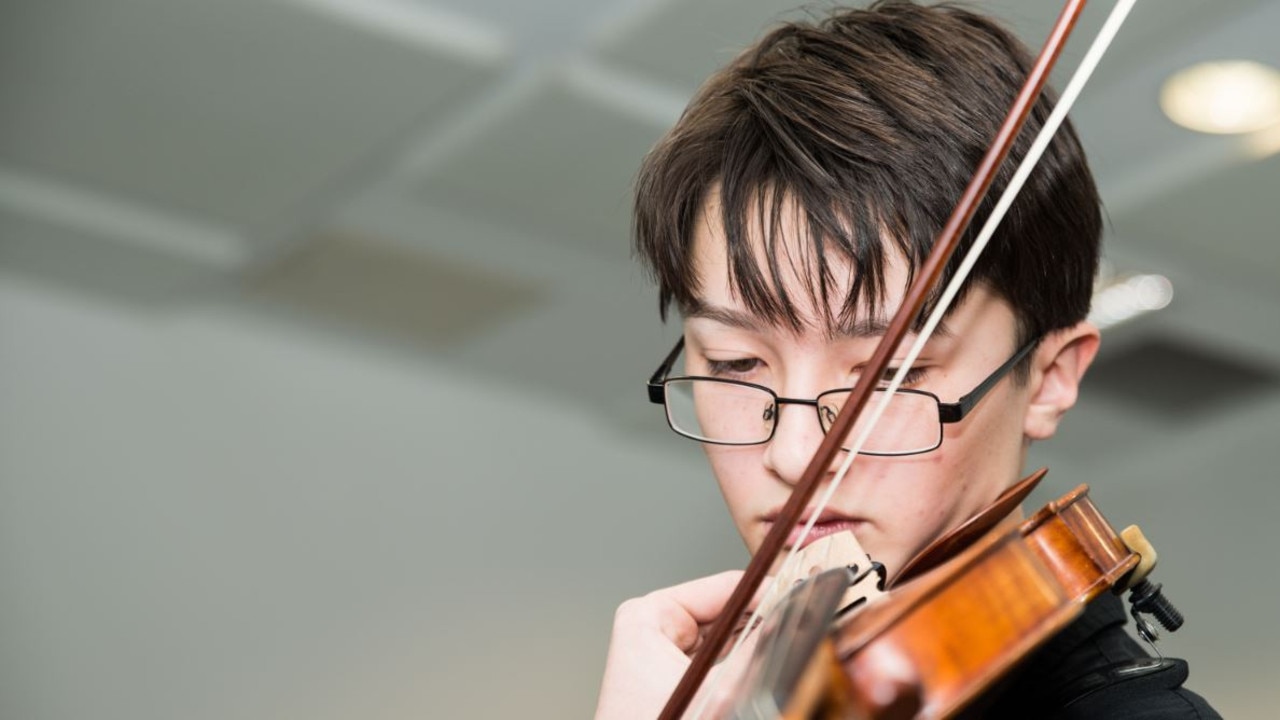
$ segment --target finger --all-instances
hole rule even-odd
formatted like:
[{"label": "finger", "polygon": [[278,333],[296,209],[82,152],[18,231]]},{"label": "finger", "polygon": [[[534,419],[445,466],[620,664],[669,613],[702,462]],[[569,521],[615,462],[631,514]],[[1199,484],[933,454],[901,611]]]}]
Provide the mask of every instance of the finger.
[{"label": "finger", "polygon": [[700,628],[717,618],[741,575],[741,571],[729,571],[716,575],[702,578],[652,592],[633,603],[631,609],[638,614],[635,626],[654,628],[684,653],[690,653],[699,643]]},{"label": "finger", "polygon": [[674,603],[697,624],[706,624],[715,620],[720,614],[743,574],[741,570],[732,570],[706,577],[697,579],[650,593],[651,597]]}]

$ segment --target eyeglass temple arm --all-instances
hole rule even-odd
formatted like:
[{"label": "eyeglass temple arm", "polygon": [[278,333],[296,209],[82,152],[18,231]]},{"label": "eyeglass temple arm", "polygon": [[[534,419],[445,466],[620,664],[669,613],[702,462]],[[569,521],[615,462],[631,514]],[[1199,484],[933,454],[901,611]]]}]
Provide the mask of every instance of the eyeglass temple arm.
[{"label": "eyeglass temple arm", "polygon": [[665,391],[663,382],[670,371],[683,348],[684,340],[682,335],[671,351],[652,375],[647,384],[648,395],[651,403],[665,405]]},{"label": "eyeglass temple arm", "polygon": [[1033,349],[1039,344],[1041,338],[1035,338],[1027,343],[1003,364],[994,371],[975,389],[954,403],[938,403],[940,421],[944,424],[955,423],[961,421],[979,400]]}]

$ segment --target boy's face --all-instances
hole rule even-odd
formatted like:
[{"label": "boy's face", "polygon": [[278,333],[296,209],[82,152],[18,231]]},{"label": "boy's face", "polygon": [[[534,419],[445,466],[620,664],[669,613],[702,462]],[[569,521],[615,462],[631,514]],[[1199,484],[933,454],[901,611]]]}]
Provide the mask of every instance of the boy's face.
[{"label": "boy's face", "polygon": [[[1082,367],[1057,370],[1050,361],[1062,344],[1057,333],[1033,355],[1031,377],[1023,384],[1010,375],[1001,380],[961,423],[945,425],[942,446],[928,453],[902,457],[858,457],[829,506],[823,530],[851,529],[865,550],[893,573],[931,541],[982,509],[1019,478],[1029,440],[1051,435],[1060,414],[1074,401],[1075,384],[1096,347],[1096,331],[1086,326]],[[687,374],[713,375],[765,385],[782,397],[811,398],[828,389],[854,386],[880,339],[880,334],[830,335],[795,274],[784,271],[783,281],[807,322],[801,332],[766,323],[751,315],[731,287],[718,209],[713,207],[699,224],[694,250],[702,311],[684,319]],[[780,407],[774,438],[765,445],[741,446],[703,445],[735,524],[752,554],[756,552],[823,437],[814,408],[786,403]],[[909,386],[933,392],[944,402],[954,402],[977,385],[1016,351],[1015,317],[1008,304],[985,287],[975,286],[924,348]],[[892,317],[904,294],[904,268],[898,263],[886,267],[885,321]],[[793,224],[783,223],[784,258],[803,258]],[[837,302],[846,296],[841,286],[829,293]],[[836,279],[848,269],[836,263]],[[1043,391],[1047,380],[1051,386],[1048,399]]]}]

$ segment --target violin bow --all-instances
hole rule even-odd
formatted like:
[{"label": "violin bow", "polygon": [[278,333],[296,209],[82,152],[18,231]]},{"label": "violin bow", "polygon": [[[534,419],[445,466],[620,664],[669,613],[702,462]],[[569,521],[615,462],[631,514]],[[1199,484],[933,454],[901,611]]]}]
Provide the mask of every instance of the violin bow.
[{"label": "violin bow", "polygon": [[[849,399],[828,432],[717,620],[712,625],[700,651],[695,655],[660,715],[660,720],[676,720],[684,713],[734,630],[734,620],[741,616],[821,481],[877,385],[870,378],[880,378],[942,274],[1034,106],[1087,0],[1067,0],[1043,47],[996,136],[946,223]],[[1136,0],[1120,0],[1078,69],[951,282],[887,390],[886,395],[894,393],[953,298],[1069,109]],[[866,427],[845,460],[823,499],[824,505],[846,472],[871,427]],[[806,523],[805,534],[812,527],[816,514]],[[877,420],[886,398],[871,419]]]}]

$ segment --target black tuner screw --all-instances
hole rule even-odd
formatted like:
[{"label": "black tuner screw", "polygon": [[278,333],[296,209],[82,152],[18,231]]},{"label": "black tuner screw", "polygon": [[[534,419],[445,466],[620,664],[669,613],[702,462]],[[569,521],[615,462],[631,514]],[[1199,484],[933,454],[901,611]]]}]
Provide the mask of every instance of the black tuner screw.
[{"label": "black tuner screw", "polygon": [[1163,596],[1161,584],[1153,584],[1148,580],[1144,579],[1132,588],[1129,599],[1134,614],[1143,613],[1152,615],[1166,631],[1173,632],[1179,629],[1184,623],[1183,615]]},{"label": "black tuner screw", "polygon": [[872,561],[870,569],[878,574],[877,589],[884,592],[887,576],[887,570],[883,564],[877,561]]},{"label": "black tuner screw", "polygon": [[852,579],[849,584],[852,586],[858,584],[866,577],[873,572],[878,576],[876,585],[878,590],[885,590],[886,574],[886,570],[884,565],[876,561],[871,561],[870,565],[865,571],[855,564],[846,566],[851,575]]}]

